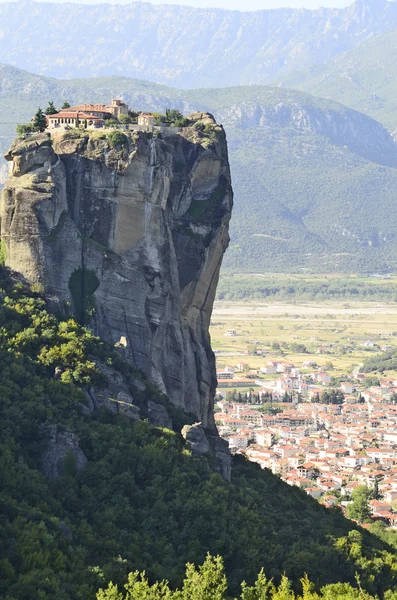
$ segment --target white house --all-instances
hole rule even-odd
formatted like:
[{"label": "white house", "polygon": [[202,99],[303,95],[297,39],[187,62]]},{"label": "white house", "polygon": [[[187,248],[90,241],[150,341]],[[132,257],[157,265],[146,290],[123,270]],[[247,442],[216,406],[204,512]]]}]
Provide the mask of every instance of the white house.
[{"label": "white house", "polygon": [[353,387],[352,383],[348,382],[342,382],[341,385],[341,391],[346,394],[351,394],[353,391]]},{"label": "white house", "polygon": [[138,127],[143,129],[145,131],[149,132],[153,132],[155,119],[154,119],[153,115],[143,113],[139,115],[138,116]]},{"label": "white house", "polygon": [[248,437],[243,435],[233,435],[229,436],[229,445],[230,449],[246,449],[248,446]]},{"label": "white house", "polygon": [[55,114],[47,116],[48,129],[65,129],[86,127],[91,129],[94,128],[100,128],[104,126],[105,122],[103,119],[94,115],[77,111],[75,112],[66,110]]}]

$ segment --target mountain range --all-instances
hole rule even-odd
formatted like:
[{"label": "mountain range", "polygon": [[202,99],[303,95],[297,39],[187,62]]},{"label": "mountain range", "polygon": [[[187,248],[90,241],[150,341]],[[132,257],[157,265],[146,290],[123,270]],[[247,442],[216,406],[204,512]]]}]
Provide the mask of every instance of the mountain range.
[{"label": "mountain range", "polygon": [[341,9],[321,8],[314,10],[285,8],[247,12],[216,9],[198,9],[185,6],[163,5],[135,2],[125,5],[100,4],[91,6],[67,3],[38,3],[28,0],[0,3],[0,62],[24,68],[37,73],[64,78],[111,75],[116,74],[145,79],[185,88],[206,86],[211,87],[230,85],[267,84],[283,76],[310,66],[321,64],[375,35],[397,28],[397,3],[384,0],[357,0],[351,6]]},{"label": "mountain range", "polygon": [[397,65],[396,61],[397,49],[397,29],[385,33],[370,37],[360,43],[354,48],[340,54],[323,64],[300,71],[284,78],[279,82],[284,86],[302,90],[323,97],[335,100],[361,111],[382,122],[395,134],[397,127]]}]

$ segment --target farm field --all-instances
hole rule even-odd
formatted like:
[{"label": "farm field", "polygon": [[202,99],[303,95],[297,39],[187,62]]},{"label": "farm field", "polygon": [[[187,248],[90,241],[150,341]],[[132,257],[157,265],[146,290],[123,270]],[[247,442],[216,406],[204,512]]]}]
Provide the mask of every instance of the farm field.
[{"label": "farm field", "polygon": [[[305,361],[315,361],[317,365],[333,371],[333,376],[338,377],[349,373],[356,367],[371,357],[381,354],[383,348],[393,352],[397,350],[397,305],[393,303],[348,302],[308,302],[293,305],[279,302],[240,302],[218,301],[214,307],[211,328],[211,338],[217,361],[217,369],[222,370],[228,365],[236,367],[237,363],[244,362],[254,371],[273,359],[282,358],[300,369]],[[236,335],[226,335],[229,329],[235,329]],[[397,376],[397,372],[391,371],[383,375]],[[266,376],[273,380],[276,376]]]}]

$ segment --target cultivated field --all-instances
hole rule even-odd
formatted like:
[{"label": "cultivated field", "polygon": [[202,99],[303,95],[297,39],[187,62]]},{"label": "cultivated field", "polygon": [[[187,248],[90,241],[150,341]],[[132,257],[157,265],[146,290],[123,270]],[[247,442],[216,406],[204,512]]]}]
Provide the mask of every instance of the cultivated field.
[{"label": "cultivated field", "polygon": [[[246,362],[251,369],[257,369],[273,358],[283,358],[301,368],[303,362],[313,360],[320,366],[328,367],[331,362],[334,368],[333,376],[339,376],[351,372],[354,367],[361,364],[367,359],[380,353],[382,348],[391,346],[393,351],[397,350],[397,305],[365,302],[310,302],[294,305],[283,303],[236,302],[218,301],[214,308],[211,329],[212,345],[217,357],[217,368],[221,369],[228,365],[236,366],[238,362]],[[228,336],[225,332],[229,329],[236,329],[236,336]],[[305,348],[297,350],[297,345],[301,345]],[[397,375],[391,372],[386,375]]]}]

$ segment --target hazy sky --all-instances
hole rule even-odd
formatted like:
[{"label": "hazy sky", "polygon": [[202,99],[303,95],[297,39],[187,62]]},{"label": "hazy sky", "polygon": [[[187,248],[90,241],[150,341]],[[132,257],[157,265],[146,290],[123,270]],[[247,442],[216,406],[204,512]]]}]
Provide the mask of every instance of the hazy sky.
[{"label": "hazy sky", "polygon": [[[353,0],[171,0],[150,0],[154,4],[180,4],[199,7],[218,7],[226,9],[247,10],[254,10],[270,8],[279,8],[287,6],[297,8],[301,7],[310,8],[318,8],[319,6],[334,7],[342,7],[351,4]],[[83,4],[96,4],[100,3],[123,4],[128,4],[131,0],[68,0],[70,2]],[[50,0],[54,2],[66,2],[67,0]],[[0,0],[1,3],[10,0]],[[34,0],[37,1],[46,1],[44,0]]]}]

